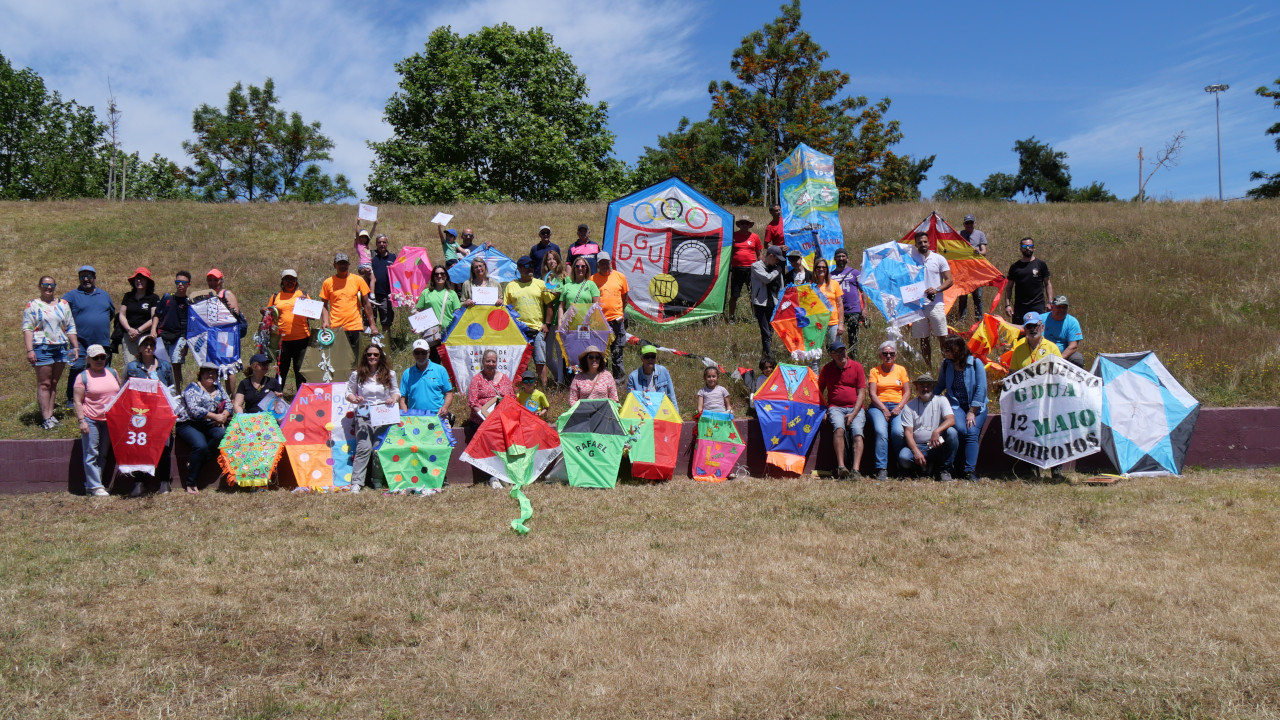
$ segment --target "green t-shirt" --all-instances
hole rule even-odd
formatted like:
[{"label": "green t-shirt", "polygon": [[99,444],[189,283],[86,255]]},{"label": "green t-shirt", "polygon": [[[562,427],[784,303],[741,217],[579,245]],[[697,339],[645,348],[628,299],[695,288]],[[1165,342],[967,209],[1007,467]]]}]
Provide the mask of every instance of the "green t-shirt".
[{"label": "green t-shirt", "polygon": [[597,301],[600,296],[599,287],[589,278],[579,284],[567,280],[561,289],[561,306],[566,307],[572,304],[589,304]]},{"label": "green t-shirt", "polygon": [[421,293],[415,305],[415,311],[420,312],[429,307],[433,310],[441,324],[442,329],[447,329],[453,317],[454,312],[462,306],[456,294],[452,289],[436,290],[428,288]]},{"label": "green t-shirt", "polygon": [[546,287],[543,281],[535,278],[526,283],[519,280],[508,282],[505,289],[504,302],[515,309],[520,321],[537,330],[542,325],[544,317],[544,307],[542,299]]}]

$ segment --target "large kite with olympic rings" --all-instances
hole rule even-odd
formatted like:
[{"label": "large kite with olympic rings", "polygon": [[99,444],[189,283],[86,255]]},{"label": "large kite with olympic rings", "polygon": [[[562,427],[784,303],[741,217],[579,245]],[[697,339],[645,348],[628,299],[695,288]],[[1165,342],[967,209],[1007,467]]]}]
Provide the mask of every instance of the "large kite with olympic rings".
[{"label": "large kite with olympic rings", "polygon": [[625,275],[629,286],[627,314],[655,323],[673,325],[705,319],[722,313],[732,240],[733,215],[678,178],[672,178],[611,202],[608,207],[602,245],[612,256],[614,268]]}]

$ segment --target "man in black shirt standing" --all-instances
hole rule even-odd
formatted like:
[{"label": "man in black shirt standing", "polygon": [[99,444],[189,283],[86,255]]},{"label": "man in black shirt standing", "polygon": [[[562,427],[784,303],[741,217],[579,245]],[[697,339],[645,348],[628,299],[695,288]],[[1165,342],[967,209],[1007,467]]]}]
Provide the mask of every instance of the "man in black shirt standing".
[{"label": "man in black shirt standing", "polygon": [[1044,313],[1052,310],[1048,300],[1054,296],[1048,265],[1035,257],[1033,239],[1025,236],[1020,242],[1021,259],[1011,265],[1007,274],[1008,281],[1004,290],[1005,311],[1011,320],[1017,321],[1028,312]]},{"label": "man in black shirt standing", "polygon": [[386,235],[380,233],[375,240],[375,250],[371,257],[374,282],[372,289],[373,294],[372,303],[374,311],[384,335],[388,334],[394,319],[394,310],[390,297],[390,285],[388,269],[397,259],[397,255],[388,251],[389,241]]}]

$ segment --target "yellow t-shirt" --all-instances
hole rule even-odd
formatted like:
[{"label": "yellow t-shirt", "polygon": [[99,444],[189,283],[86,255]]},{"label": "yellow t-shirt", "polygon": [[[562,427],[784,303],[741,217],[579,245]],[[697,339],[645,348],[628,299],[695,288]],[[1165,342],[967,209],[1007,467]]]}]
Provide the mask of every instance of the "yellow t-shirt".
[{"label": "yellow t-shirt", "polygon": [[903,397],[905,388],[910,381],[908,372],[903,365],[894,364],[888,373],[883,372],[880,365],[873,366],[868,374],[868,384],[875,383],[878,399],[883,403],[900,403]]},{"label": "yellow t-shirt", "polygon": [[1011,371],[1016,371],[1032,365],[1047,356],[1056,356],[1061,357],[1061,352],[1055,343],[1042,337],[1041,342],[1034,350],[1029,349],[1025,338],[1018,341],[1012,349]]},{"label": "yellow t-shirt", "polygon": [[541,390],[535,389],[531,392],[527,393],[522,390],[517,393],[517,401],[527,409],[536,414],[541,411],[549,408],[549,402],[545,394]]},{"label": "yellow t-shirt", "polygon": [[520,321],[535,330],[540,330],[544,317],[544,306],[542,300],[545,289],[545,284],[542,280],[533,278],[527,284],[517,280],[508,282],[505,289],[504,302],[515,309]]},{"label": "yellow t-shirt", "polygon": [[329,303],[330,326],[337,329],[352,330],[364,330],[364,322],[362,317],[360,297],[372,295],[369,286],[360,276],[349,273],[344,279],[333,275],[324,281],[320,295],[321,299]]},{"label": "yellow t-shirt", "polygon": [[302,290],[296,290],[291,293],[283,291],[276,294],[269,305],[278,309],[278,328],[282,340],[293,340],[306,339],[310,337],[310,328],[308,318],[295,315],[293,311],[297,299],[306,297]]},{"label": "yellow t-shirt", "polygon": [[607,276],[602,273],[597,273],[591,276],[591,279],[600,291],[600,305],[606,320],[617,320],[623,317],[623,304],[622,296],[630,290],[625,275],[617,270],[609,272]]}]

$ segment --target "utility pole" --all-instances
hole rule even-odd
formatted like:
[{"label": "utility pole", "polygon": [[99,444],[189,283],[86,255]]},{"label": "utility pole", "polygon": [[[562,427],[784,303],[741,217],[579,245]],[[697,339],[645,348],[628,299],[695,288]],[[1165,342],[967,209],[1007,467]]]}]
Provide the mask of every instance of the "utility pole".
[{"label": "utility pole", "polygon": [[1139,182],[1139,189],[1138,198],[1139,202],[1144,201],[1143,192],[1143,149],[1141,145],[1137,156],[1139,168],[1138,178]]},{"label": "utility pole", "polygon": [[1204,88],[1205,92],[1213,94],[1215,101],[1215,112],[1217,135],[1218,171],[1219,199],[1221,203],[1224,199],[1223,192],[1222,169],[1221,140],[1220,123],[1220,107],[1219,94],[1230,89],[1227,83],[1209,85]]}]

